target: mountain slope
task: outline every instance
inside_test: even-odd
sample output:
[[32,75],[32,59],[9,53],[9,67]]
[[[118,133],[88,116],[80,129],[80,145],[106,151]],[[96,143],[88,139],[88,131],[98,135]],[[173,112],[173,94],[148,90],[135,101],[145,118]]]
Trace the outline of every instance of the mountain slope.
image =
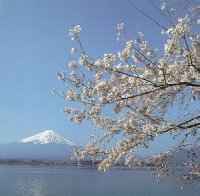
[[73,152],[73,148],[71,146],[63,144],[34,144],[26,143],[28,144],[18,143],[14,143],[12,144],[0,144],[0,159],[8,159],[27,160],[61,160],[70,159]]
[[23,139],[16,143],[8,144],[0,144],[0,159],[13,159],[38,160],[60,160],[69,159],[71,156],[76,145],[71,141],[67,139],[55,132],[51,130],[47,130],[40,132],[37,134]]

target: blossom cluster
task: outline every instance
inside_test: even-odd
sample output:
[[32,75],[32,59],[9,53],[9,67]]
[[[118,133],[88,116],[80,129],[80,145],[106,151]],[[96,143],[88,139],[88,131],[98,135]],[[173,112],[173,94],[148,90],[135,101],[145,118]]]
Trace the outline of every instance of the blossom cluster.
[[[168,112],[174,104],[181,101],[183,107],[190,106],[191,102],[200,100],[200,37],[199,32],[193,31],[193,27],[194,23],[191,22],[190,15],[186,15],[185,17],[179,18],[173,26],[167,28],[164,36],[167,36],[163,54],[152,47],[150,43],[146,40],[144,34],[140,32],[136,38],[125,42],[124,46],[120,51],[111,53],[104,54],[100,57],[96,59],[92,58],[83,49],[80,37],[81,29],[80,25],[75,25],[69,30],[69,34],[72,39],[78,41],[80,47],[79,52],[79,56],[71,60],[67,64],[67,70],[57,74],[58,79],[62,81],[66,84],[67,88],[60,94],[70,106],[65,108],[64,111],[70,118],[73,122],[81,124],[84,120],[91,122],[94,127],[104,132],[103,135],[77,153],[82,157],[89,155],[95,157],[100,154],[103,160],[99,165],[100,170],[106,171],[123,156],[127,157],[127,164],[136,162],[131,158],[132,152],[138,148],[146,148],[156,137],[167,133],[174,134],[183,133],[187,136],[196,133],[200,122],[200,116],[196,116],[188,110],[178,119],[172,120],[167,117]],[[120,37],[124,29],[124,23],[117,24],[117,36]],[[163,159],[157,159],[160,165]],[[166,6],[165,2],[162,7],[163,11]],[[198,107],[196,113],[199,115],[200,111]]]
[[69,29],[69,36],[70,36],[72,40],[78,40],[79,39],[81,30],[82,30],[80,25],[74,25],[73,27]]

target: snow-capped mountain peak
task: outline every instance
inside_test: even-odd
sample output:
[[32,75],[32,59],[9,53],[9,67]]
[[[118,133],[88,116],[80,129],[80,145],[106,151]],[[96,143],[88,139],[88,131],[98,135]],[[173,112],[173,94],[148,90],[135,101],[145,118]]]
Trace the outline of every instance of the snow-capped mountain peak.
[[65,138],[52,130],[46,130],[44,131],[43,131],[30,137],[25,138],[20,141],[20,143],[24,143],[39,144],[66,144],[71,146],[75,146],[75,144],[71,141]]

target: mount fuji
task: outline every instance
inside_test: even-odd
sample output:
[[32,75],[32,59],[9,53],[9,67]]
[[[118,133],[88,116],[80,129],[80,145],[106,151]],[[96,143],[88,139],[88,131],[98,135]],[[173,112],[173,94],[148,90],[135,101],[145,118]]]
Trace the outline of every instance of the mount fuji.
[[11,159],[36,160],[63,160],[70,159],[74,149],[76,146],[73,142],[69,140],[52,130],[44,130],[34,135],[20,140],[19,142],[7,144],[0,144],[0,159]]
[[25,138],[20,141],[20,143],[29,144],[65,144],[71,146],[75,146],[75,144],[71,141],[65,138],[52,130],[47,130],[43,131],[30,137]]

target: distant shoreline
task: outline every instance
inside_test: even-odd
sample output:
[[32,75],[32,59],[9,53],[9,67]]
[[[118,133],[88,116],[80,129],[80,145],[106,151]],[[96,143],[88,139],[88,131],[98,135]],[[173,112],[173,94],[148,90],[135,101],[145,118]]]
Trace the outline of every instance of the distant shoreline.
[[[83,161],[77,162],[79,161],[63,160],[41,160],[21,159],[0,159],[0,166],[4,165],[9,166],[23,166],[40,167],[68,167],[84,169],[97,169],[99,161],[94,162],[92,161]],[[117,167],[121,169],[128,169],[128,167],[120,166],[115,166],[116,169]]]
[[97,166],[97,162],[87,161],[82,161],[80,162],[68,160],[47,160],[25,159],[0,159],[0,165],[22,165],[39,166],[72,166],[83,166],[92,167]]
[[[63,160],[34,160],[28,159],[30,160],[14,159],[0,159],[0,167],[1,165],[14,166],[36,166],[55,167],[69,167],[85,169],[97,169],[99,161],[94,162],[92,161],[83,161],[77,162],[79,161]],[[140,167],[130,168],[126,166],[122,165],[116,165],[112,167],[114,168],[112,169],[130,170],[142,170],[149,169],[149,167]]]

